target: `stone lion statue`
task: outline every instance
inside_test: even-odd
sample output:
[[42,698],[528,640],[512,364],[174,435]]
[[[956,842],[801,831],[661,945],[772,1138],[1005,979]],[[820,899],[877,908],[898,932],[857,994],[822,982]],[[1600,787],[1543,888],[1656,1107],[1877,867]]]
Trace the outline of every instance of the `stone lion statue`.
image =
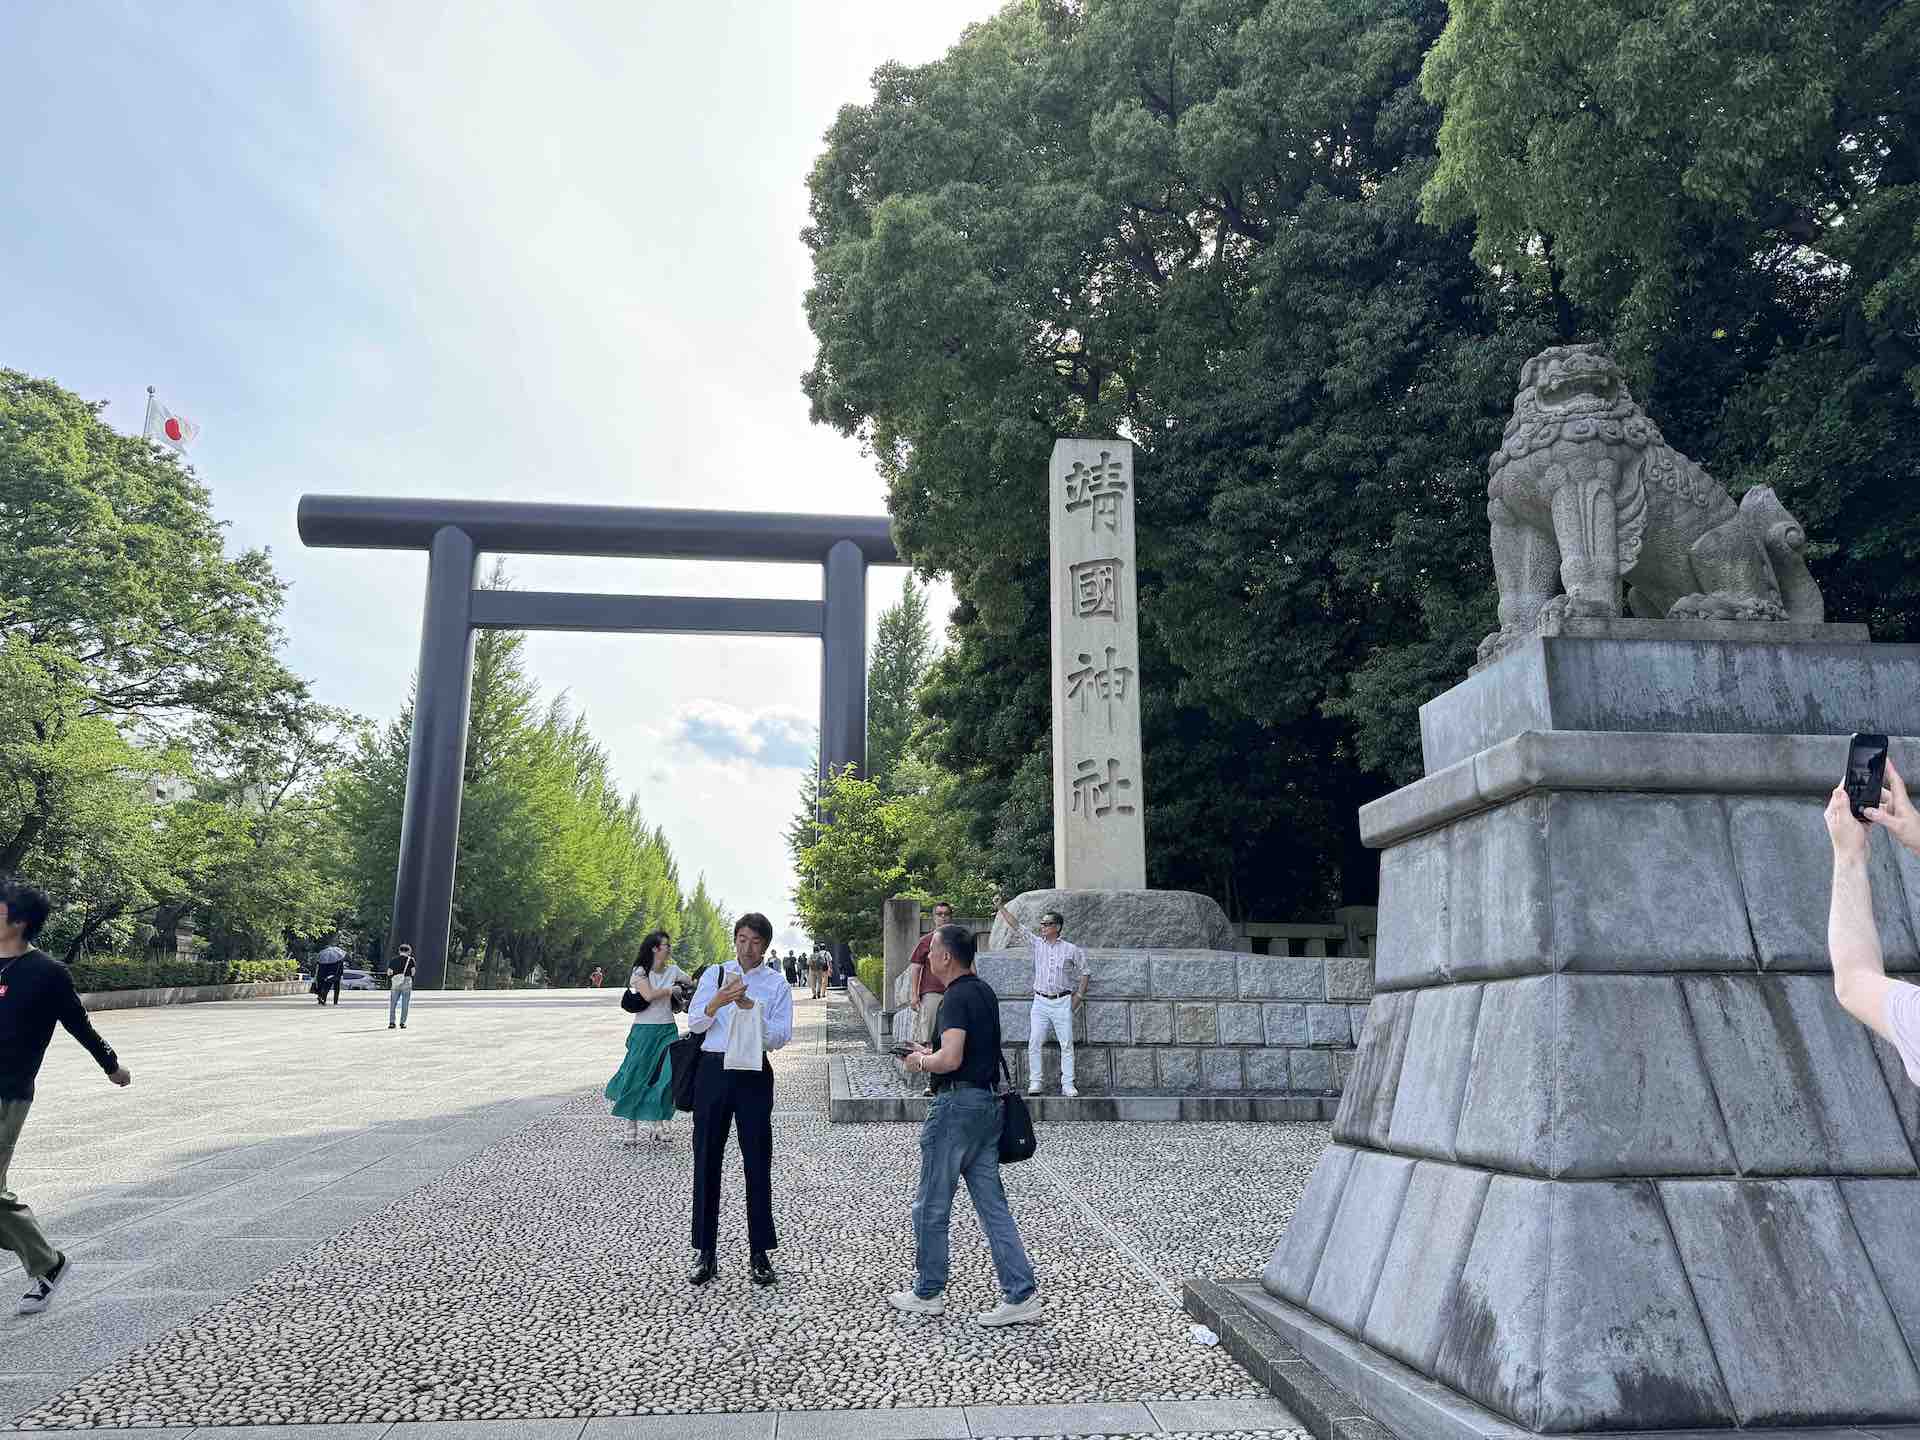
[[1562,617],[1613,618],[1622,614],[1622,583],[1630,614],[1642,618],[1821,622],[1823,599],[1804,561],[1806,533],[1768,487],[1750,489],[1739,504],[1697,463],[1671,448],[1631,396],[1619,367],[1595,344],[1550,347],[1526,363],[1502,445],[1488,460],[1491,545],[1499,592],[1500,629],[1479,646],[1483,664],[1515,641]]

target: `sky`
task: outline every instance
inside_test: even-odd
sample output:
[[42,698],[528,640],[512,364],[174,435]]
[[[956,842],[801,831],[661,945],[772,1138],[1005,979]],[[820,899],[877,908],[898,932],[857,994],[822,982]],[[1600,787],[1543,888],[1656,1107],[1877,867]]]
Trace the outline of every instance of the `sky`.
[[[802,304],[809,277],[805,178],[839,107],[865,102],[878,64],[932,60],[999,5],[978,0],[557,0],[553,2],[66,3],[0,6],[0,118],[11,142],[0,150],[0,362],[108,403],[108,423],[138,430],[147,389],[203,428],[190,457],[237,549],[266,546],[290,587],[287,659],[319,698],[382,722],[400,708],[417,661],[424,555],[304,549],[294,527],[302,493],[434,496],[883,515],[884,488],[856,442],[810,424],[798,377],[814,358]],[[818,719],[819,646],[811,640],[532,634],[527,659],[546,694],[568,691],[650,819],[666,827],[688,885],[700,873],[733,910],[764,909],[790,946],[792,873],[783,840]],[[819,568],[507,557],[519,588],[819,598]],[[898,594],[904,570],[871,570],[868,625]]]

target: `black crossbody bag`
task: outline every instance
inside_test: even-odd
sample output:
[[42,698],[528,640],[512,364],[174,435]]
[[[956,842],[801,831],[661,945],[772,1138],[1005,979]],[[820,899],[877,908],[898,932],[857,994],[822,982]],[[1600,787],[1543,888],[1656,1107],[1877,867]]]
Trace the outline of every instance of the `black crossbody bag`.
[[1006,1086],[999,1097],[1002,1110],[1003,1122],[998,1144],[998,1158],[1001,1165],[1015,1164],[1032,1158],[1037,1151],[1037,1136],[1029,1108],[1013,1084],[1003,1051],[999,1060]]

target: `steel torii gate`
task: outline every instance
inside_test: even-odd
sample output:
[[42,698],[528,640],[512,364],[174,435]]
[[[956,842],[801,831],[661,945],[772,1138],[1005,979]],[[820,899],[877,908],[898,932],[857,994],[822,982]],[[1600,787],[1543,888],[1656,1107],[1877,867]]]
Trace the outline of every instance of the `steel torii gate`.
[[[474,630],[483,628],[818,637],[822,642],[821,770],[866,766],[866,571],[869,564],[900,564],[885,518],[525,503],[308,495],[298,503],[298,531],[304,544],[314,547],[425,550],[429,563],[391,938],[413,943],[422,987],[442,984],[448,942],[471,691]],[[476,590],[477,557],[484,552],[813,563],[825,567],[822,601]]]

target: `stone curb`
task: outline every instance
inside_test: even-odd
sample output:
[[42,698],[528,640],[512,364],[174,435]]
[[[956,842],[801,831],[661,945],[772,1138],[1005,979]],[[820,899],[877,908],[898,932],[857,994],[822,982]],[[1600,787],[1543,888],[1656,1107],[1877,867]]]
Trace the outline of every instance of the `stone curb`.
[[1221,1282],[1197,1278],[1182,1285],[1185,1311],[1217,1334],[1228,1353],[1274,1394],[1318,1440],[1397,1440],[1393,1431],[1365,1414],[1358,1404],[1255,1319]]
[[[1235,1122],[1294,1123],[1333,1120],[1340,1103],[1339,1096],[1177,1095],[1138,1094],[1134,1095],[1085,1095],[1074,1098],[1052,1095],[1024,1097],[1036,1121],[1045,1123],[1080,1122]],[[925,1120],[930,1102],[922,1097],[869,1097],[852,1095],[843,1056],[830,1058],[829,1119],[835,1123],[919,1123]]]
[[296,981],[256,982],[225,985],[184,986],[82,993],[79,998],[89,1011],[98,1011],[286,996],[306,993],[308,983]]

